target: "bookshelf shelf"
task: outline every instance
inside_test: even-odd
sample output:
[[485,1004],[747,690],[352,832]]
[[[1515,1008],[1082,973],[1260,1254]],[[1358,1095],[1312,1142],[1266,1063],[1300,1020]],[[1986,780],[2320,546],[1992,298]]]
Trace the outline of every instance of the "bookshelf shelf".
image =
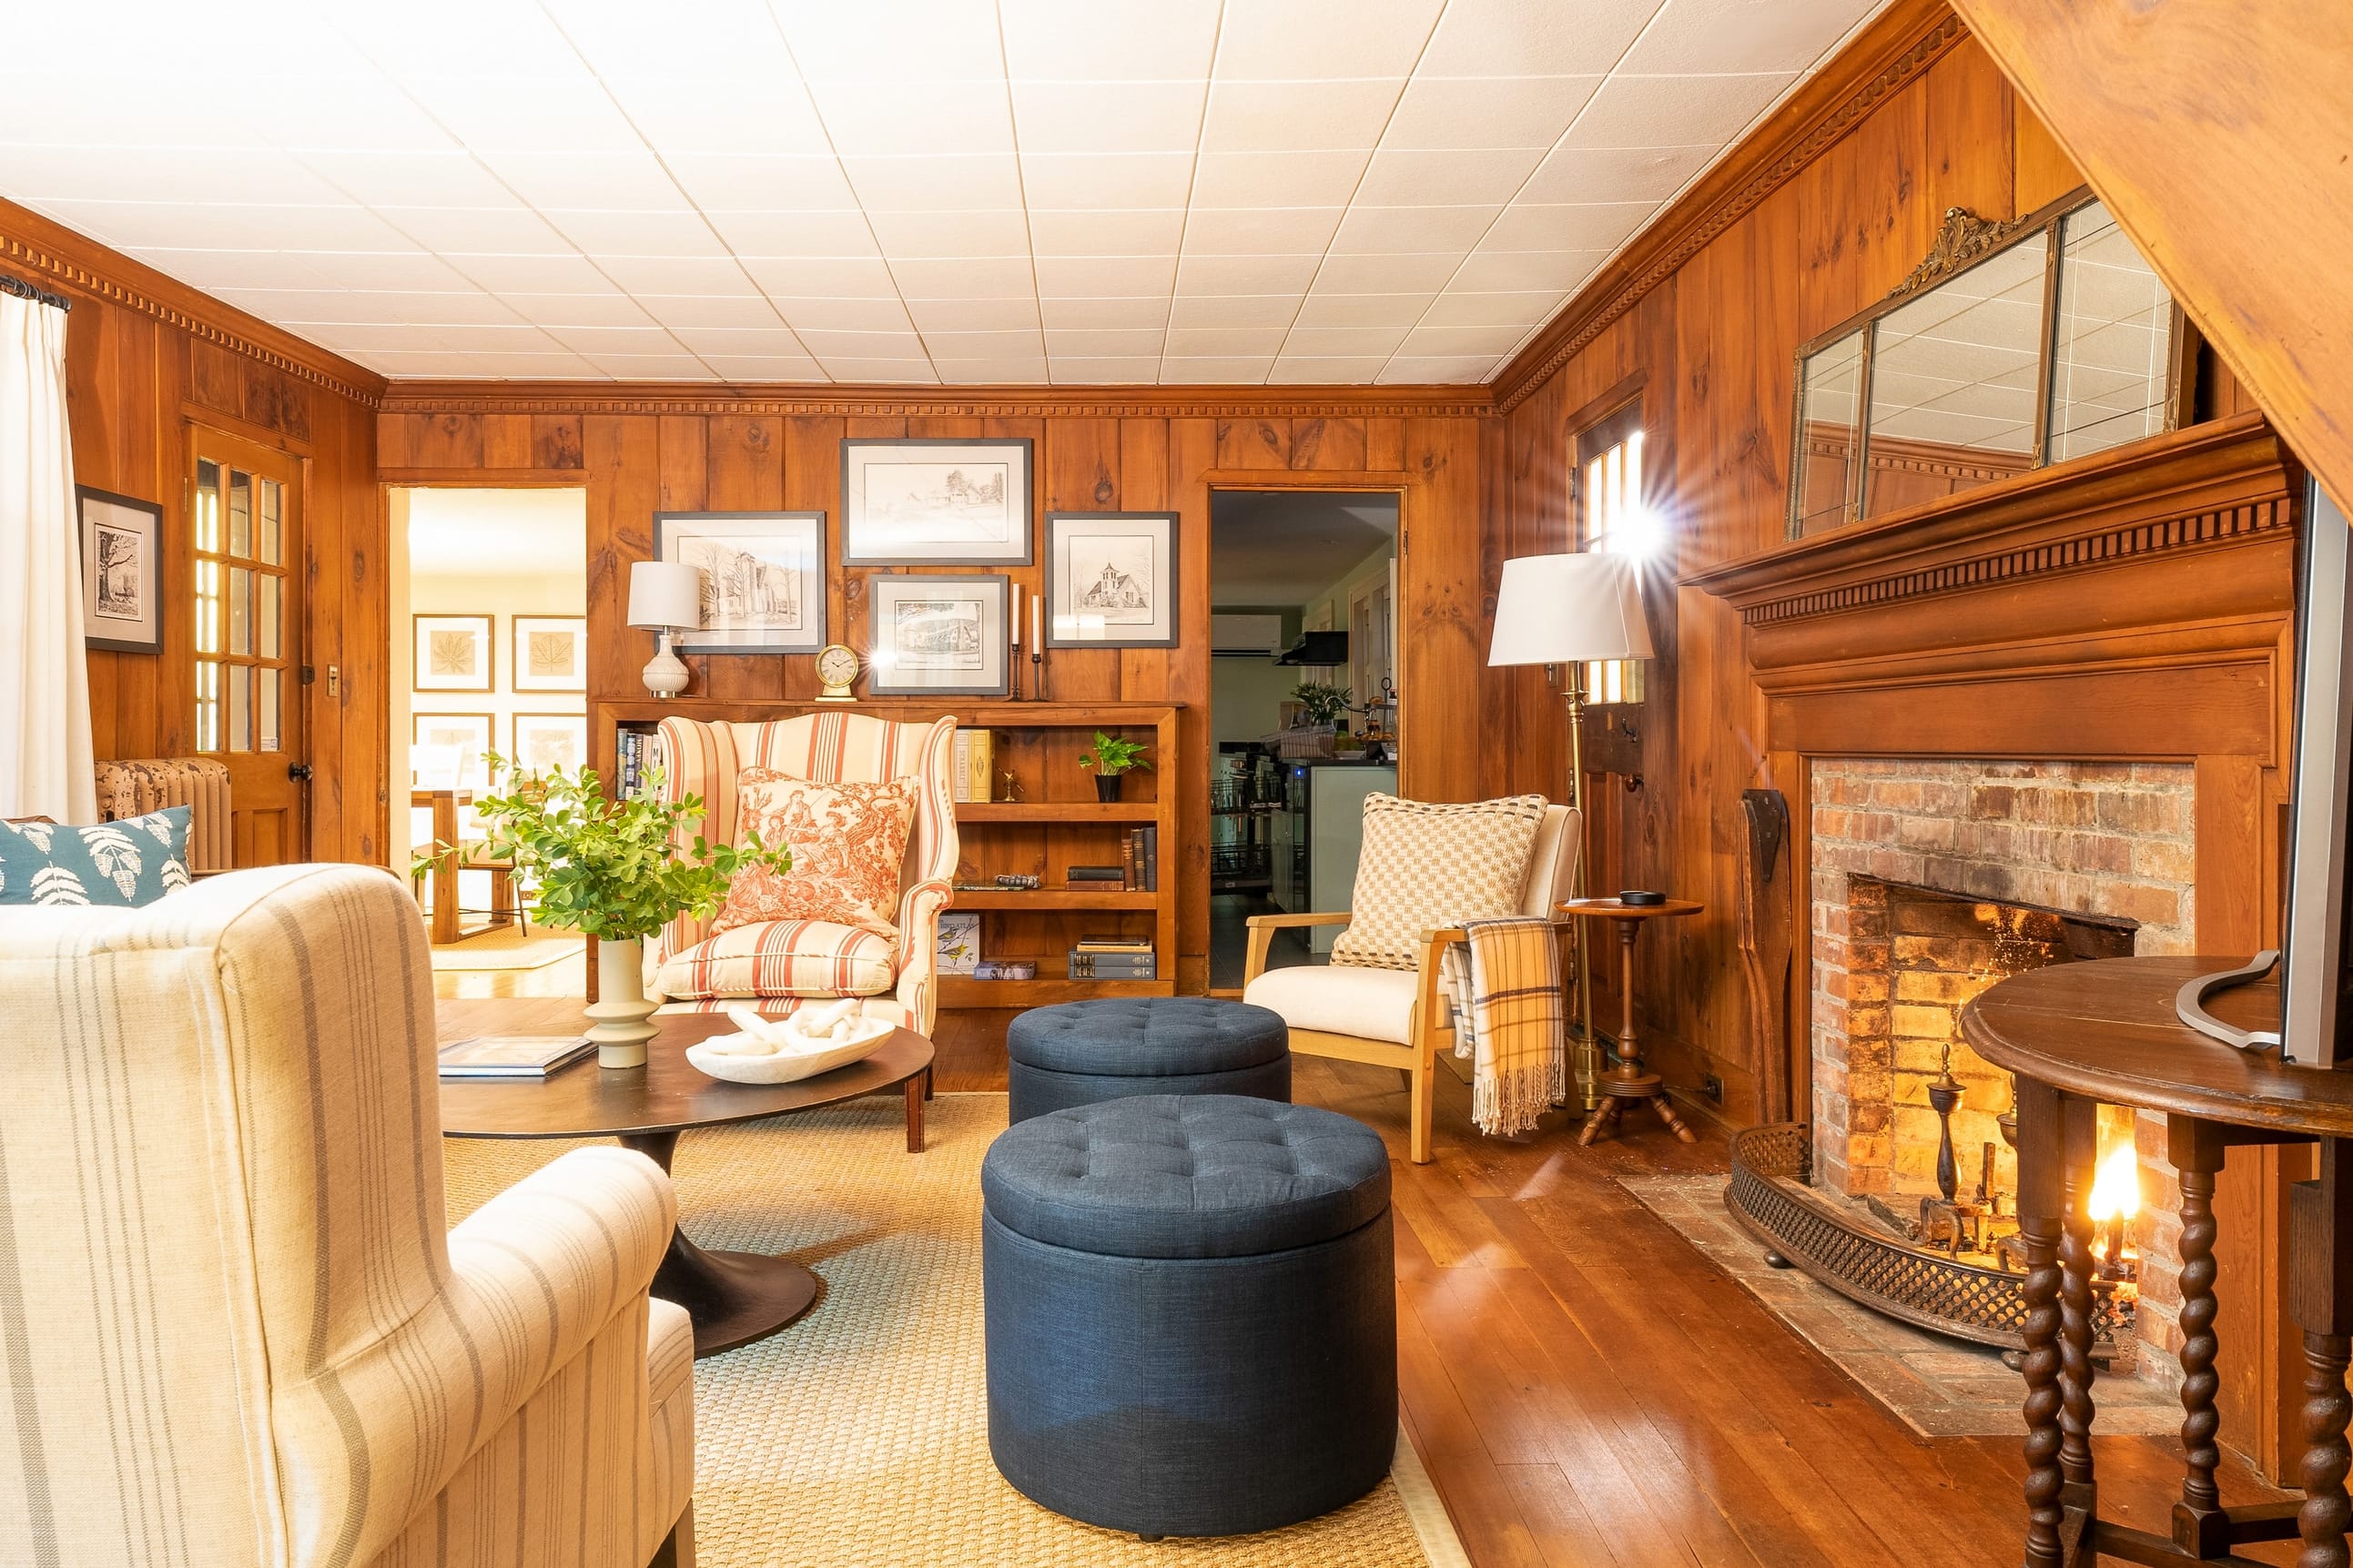
[[1047,824],[1060,823],[1152,824],[1159,820],[1158,802],[957,802],[954,809],[960,824],[1018,823]]
[[1154,891],[1131,891],[1113,889],[1100,891],[1046,889],[1035,890],[1008,889],[959,890],[954,894],[951,910],[966,911],[986,910],[1004,911],[1149,910],[1155,909],[1164,894]]
[[940,1003],[945,1008],[1032,1007],[1094,998],[1168,996],[1176,994],[1173,979],[1136,980],[1068,980],[1061,961],[1039,960],[1038,977],[1029,980],[980,980],[963,975],[944,974],[940,977]]

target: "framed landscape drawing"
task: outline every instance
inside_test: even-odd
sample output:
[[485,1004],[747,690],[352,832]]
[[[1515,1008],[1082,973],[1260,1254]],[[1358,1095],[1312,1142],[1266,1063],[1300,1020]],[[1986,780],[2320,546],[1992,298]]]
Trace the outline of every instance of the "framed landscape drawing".
[[673,635],[672,647],[681,653],[731,654],[815,652],[828,644],[823,511],[666,512],[654,517],[656,558],[703,569],[702,626]]
[[76,486],[81,534],[85,644],[89,648],[137,653],[160,653],[163,609],[160,579],[163,514],[160,506],[83,486]]
[[867,584],[872,618],[869,654],[870,690],[874,695],[1006,696],[1008,691],[1009,577],[1003,575],[913,575],[876,574]]
[[1032,561],[1030,517],[1032,442],[1027,438],[970,440],[960,438],[847,438],[842,441],[843,562],[845,565],[943,564],[1029,564]]
[[517,692],[586,692],[586,616],[533,616],[517,615],[511,617],[512,638],[511,689]]
[[582,714],[518,713],[512,715],[512,759],[518,769],[528,773],[543,774],[557,770],[575,771],[587,761],[587,720]]
[[494,689],[493,616],[489,615],[417,615],[413,616],[415,645],[413,685],[414,690],[489,692]]
[[1178,642],[1177,513],[1061,513],[1048,514],[1046,559],[1047,647],[1175,647]]
[[417,787],[433,788],[482,789],[490,783],[486,756],[495,746],[494,716],[486,714],[417,713],[412,715],[412,771]]

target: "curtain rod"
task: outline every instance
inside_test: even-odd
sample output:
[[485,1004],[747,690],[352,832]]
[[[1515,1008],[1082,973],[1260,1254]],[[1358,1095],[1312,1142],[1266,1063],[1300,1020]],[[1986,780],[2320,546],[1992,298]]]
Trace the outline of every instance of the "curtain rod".
[[71,301],[58,294],[43,289],[26,280],[5,274],[0,274],[0,294],[13,295],[67,311],[71,310]]

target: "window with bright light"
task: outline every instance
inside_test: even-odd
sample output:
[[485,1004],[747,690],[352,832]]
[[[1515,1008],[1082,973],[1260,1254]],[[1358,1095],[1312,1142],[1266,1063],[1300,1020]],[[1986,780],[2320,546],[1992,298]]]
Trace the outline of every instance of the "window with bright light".
[[200,447],[195,456],[193,489],[195,681],[195,751],[207,753],[269,752],[285,750],[287,713],[293,696],[292,642],[286,624],[291,603],[288,543],[292,523],[290,476],[258,472],[258,465]]
[[[1646,503],[1643,433],[1639,402],[1630,404],[1585,430],[1578,437],[1579,471],[1576,488],[1577,532],[1581,548],[1647,560],[1658,554],[1664,542],[1656,512]],[[1641,661],[1611,660],[1588,663],[1585,676],[1588,700],[1596,703],[1627,703],[1642,701]]]

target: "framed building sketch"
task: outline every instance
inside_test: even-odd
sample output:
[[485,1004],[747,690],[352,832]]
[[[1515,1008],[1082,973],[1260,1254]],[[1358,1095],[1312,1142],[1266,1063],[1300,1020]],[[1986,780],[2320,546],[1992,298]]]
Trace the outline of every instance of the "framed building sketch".
[[673,634],[672,647],[680,653],[735,654],[815,652],[828,643],[823,511],[668,512],[655,514],[655,553],[659,560],[698,566],[703,571],[702,626]]
[[587,719],[581,714],[517,712],[511,717],[511,748],[513,765],[524,773],[544,774],[560,769],[570,773],[588,762]]
[[135,653],[161,652],[163,608],[160,580],[163,518],[161,506],[88,487],[77,486],[82,551],[84,641],[89,648]]
[[1047,515],[1046,578],[1047,605],[1046,644],[1050,647],[1175,647],[1178,639],[1177,552],[1178,515],[1174,513],[1055,513]]
[[843,564],[847,565],[943,564],[1029,564],[1033,560],[1030,523],[1032,442],[1027,438],[970,440],[952,438],[845,438],[842,443]]
[[491,714],[413,713],[411,763],[414,785],[424,788],[483,789],[491,783],[486,755],[495,748],[495,720]]
[[870,692],[876,695],[1006,696],[1009,690],[1009,578],[1005,575],[875,575],[866,581],[872,618],[869,654]]
[[586,616],[515,615],[511,617],[511,689],[517,692],[586,692]]
[[413,685],[414,690],[489,692],[494,690],[493,616],[486,615],[419,614],[413,616],[415,648]]

